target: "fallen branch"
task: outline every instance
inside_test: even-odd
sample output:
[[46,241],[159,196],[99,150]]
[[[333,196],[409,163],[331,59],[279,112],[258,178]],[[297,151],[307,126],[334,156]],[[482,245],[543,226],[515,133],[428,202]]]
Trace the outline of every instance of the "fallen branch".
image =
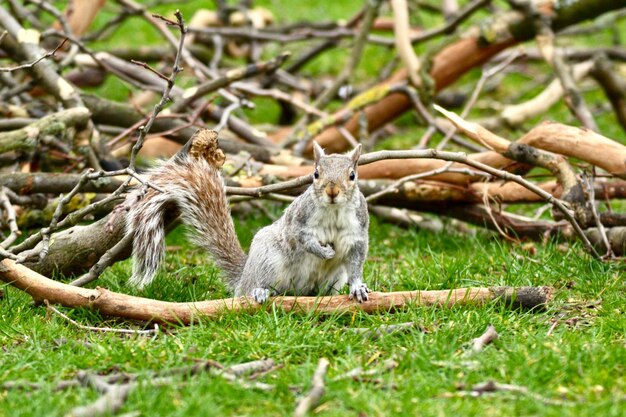
[[46,53],[42,55],[38,58],[31,62],[12,67],[0,67],[0,72],[12,72],[18,70],[31,68],[37,64],[41,61],[50,57],[54,56],[56,52],[64,46],[68,39],[65,39],[53,50]]
[[272,298],[269,303],[261,305],[246,297],[183,303],[175,303],[150,299],[112,292],[103,288],[87,289],[64,284],[47,278],[10,259],[5,259],[0,264],[0,279],[26,292],[37,302],[47,300],[51,304],[58,304],[68,307],[88,307],[99,311],[104,315],[136,320],[187,325],[202,317],[209,318],[218,317],[227,311],[251,312],[268,309],[274,307],[284,311],[304,314],[315,312],[322,314],[361,311],[365,313],[390,312],[410,305],[450,307],[457,305],[480,305],[498,300],[512,306],[531,309],[544,307],[552,298],[553,289],[549,287],[520,287],[466,288],[445,290],[392,292],[388,293],[372,292],[367,302],[359,303],[350,300],[347,295],[341,295],[321,297],[300,297],[282,296]]

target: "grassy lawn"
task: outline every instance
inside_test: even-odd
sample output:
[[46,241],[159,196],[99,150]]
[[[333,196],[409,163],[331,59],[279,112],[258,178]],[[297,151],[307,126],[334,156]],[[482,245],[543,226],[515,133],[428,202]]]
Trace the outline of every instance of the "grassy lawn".
[[[304,316],[276,311],[253,314],[227,314],[216,320],[204,320],[189,328],[171,328],[154,338],[86,332],[56,316],[46,318],[45,307],[31,307],[29,297],[9,287],[0,306],[0,340],[3,350],[0,381],[24,380],[43,384],[43,389],[27,394],[19,390],[0,391],[0,416],[63,414],[75,406],[94,401],[98,396],[92,389],[74,388],[58,392],[52,390],[60,380],[74,377],[78,371],[137,373],[148,381],[151,372],[195,363],[194,359],[213,359],[225,366],[268,357],[285,366],[260,379],[276,387],[271,393],[257,391],[207,375],[180,378],[167,387],[151,387],[149,382],[134,389],[122,411],[140,411],[142,415],[290,415],[299,394],[293,388],[306,391],[319,357],[330,359],[327,393],[316,412],[328,416],[358,415],[379,416],[408,413],[433,416],[457,413],[464,415],[585,415],[624,416],[626,355],[623,265],[602,263],[589,259],[577,245],[564,252],[553,242],[539,247],[533,256],[519,246],[508,245],[480,232],[476,237],[443,235],[414,230],[404,230],[374,221],[371,228],[371,250],[365,276],[373,290],[442,289],[477,285],[551,285],[557,288],[557,300],[544,312],[519,312],[495,304],[484,307],[443,309],[415,307],[394,314],[321,316],[314,314]],[[225,296],[224,288],[205,256],[184,246],[184,234],[179,229],[167,239],[174,251],[169,252],[163,273],[144,295],[177,302]],[[489,380],[522,386],[550,400],[562,400],[564,405],[547,404],[531,395],[499,393],[479,398],[450,398],[460,385],[468,386]],[[137,293],[124,283],[131,270],[128,260],[109,270],[99,284],[117,291]],[[411,321],[422,327],[371,339],[349,330]],[[375,375],[370,381],[332,380],[357,367],[380,368],[387,359],[399,363],[395,369]],[[500,332],[500,339],[478,354],[468,354],[468,342],[479,336],[490,322]],[[80,323],[118,327],[125,324],[103,319],[93,312],[78,310],[67,312]],[[268,220],[248,217],[237,224],[244,241]],[[548,334],[554,318],[560,323]]]
[[[123,372],[138,374],[140,382],[119,412],[147,416],[276,416],[292,414],[298,398],[310,389],[311,379],[320,357],[330,360],[326,393],[313,416],[376,416],[399,415],[447,416],[626,416],[626,292],[624,263],[603,263],[588,257],[577,243],[566,247],[557,241],[518,246],[479,229],[472,234],[438,233],[402,229],[373,219],[370,228],[370,252],[365,272],[366,282],[374,291],[391,291],[505,285],[511,286],[548,285],[557,288],[555,299],[544,312],[515,311],[499,304],[448,309],[411,306],[405,310],[387,314],[302,315],[273,311],[250,314],[225,314],[216,320],[203,320],[190,327],[169,327],[154,337],[131,336],[83,331],[57,316],[47,316],[44,306],[33,306],[28,296],[6,285],[0,304],[0,382],[25,381],[41,384],[40,390],[0,389],[0,417],[63,415],[73,408],[96,400],[100,396],[94,389],[79,387],[56,391],[58,381],[74,378],[81,369],[100,374]],[[157,280],[142,293],[125,284],[130,272],[130,261],[121,262],[106,272],[97,284],[112,290],[170,301],[187,301],[222,298],[229,295],[207,255],[187,244],[181,227],[169,235],[167,259]],[[270,358],[282,367],[258,379],[275,387],[271,392],[258,391],[207,373],[176,378],[167,386],[150,385],[152,372],[194,364],[199,359],[212,359],[226,366],[264,358]],[[267,1],[254,2],[271,8],[282,22],[319,18],[332,19],[348,17],[359,9],[361,2]],[[528,393],[497,392],[476,398],[459,395],[459,389],[490,380],[525,387]],[[271,221],[266,217],[250,214],[236,217],[238,235],[246,247],[257,230]],[[133,324],[111,320],[91,311],[63,309],[74,321],[95,326],[127,327]],[[374,339],[351,330],[413,321],[415,327]],[[126,25],[107,45],[122,41],[134,32],[137,44],[159,40],[147,27]],[[339,71],[345,50],[321,57],[306,69],[312,73]],[[501,337],[481,353],[471,353],[469,345],[491,322]],[[402,123],[402,139],[384,143],[389,148],[421,135],[406,115]],[[365,380],[336,379],[357,367],[382,370]],[[113,80],[98,91],[123,100],[128,92],[124,86]],[[619,139],[620,130],[610,114],[597,120],[606,134]],[[558,105],[547,118],[572,123],[564,106]],[[384,63],[367,61],[359,71],[372,74]],[[180,6],[187,18],[202,1],[192,1]],[[398,366],[383,372],[383,364],[392,359]],[[266,120],[261,107],[255,119]],[[277,216],[283,207],[270,206]],[[162,13],[172,10],[172,5],[158,9]],[[604,97],[590,93],[598,102]],[[479,77],[475,71],[466,80]],[[372,51],[382,57],[386,51]]]

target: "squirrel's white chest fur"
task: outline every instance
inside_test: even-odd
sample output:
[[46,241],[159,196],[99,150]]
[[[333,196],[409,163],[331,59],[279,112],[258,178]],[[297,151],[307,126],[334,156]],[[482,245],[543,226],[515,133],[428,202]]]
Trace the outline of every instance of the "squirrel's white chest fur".
[[323,259],[311,253],[304,251],[297,251],[297,255],[284,265],[283,276],[279,285],[283,291],[293,291],[299,294],[307,294],[333,292],[339,291],[346,283],[348,277],[344,265],[346,258],[355,242],[359,237],[357,232],[360,227],[356,212],[353,207],[345,206],[341,207],[321,207],[312,214],[307,222],[307,228],[322,245],[331,245],[335,251],[335,256],[331,259]]
[[[331,244],[336,252],[334,259],[326,261],[332,264],[334,260],[342,260],[351,248],[358,237],[357,231],[360,229],[359,221],[356,214],[356,210],[352,206],[337,207],[329,206],[316,211],[310,220],[309,225],[313,233],[321,244]],[[321,261],[325,261],[316,257]]]

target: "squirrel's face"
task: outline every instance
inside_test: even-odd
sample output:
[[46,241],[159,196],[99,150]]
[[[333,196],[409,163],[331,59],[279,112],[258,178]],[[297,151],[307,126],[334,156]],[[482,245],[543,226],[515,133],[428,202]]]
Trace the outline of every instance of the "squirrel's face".
[[347,154],[338,154],[326,155],[321,147],[314,141],[315,170],[313,176],[313,185],[316,198],[325,205],[341,205],[351,200],[356,190],[358,190],[357,179],[357,163],[360,155],[361,145],[359,145],[351,152]]

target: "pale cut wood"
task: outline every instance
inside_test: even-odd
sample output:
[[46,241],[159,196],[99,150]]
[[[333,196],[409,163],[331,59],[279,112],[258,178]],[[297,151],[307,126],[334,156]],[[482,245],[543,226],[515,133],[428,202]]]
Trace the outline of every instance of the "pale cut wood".
[[199,318],[213,318],[229,311],[251,312],[274,307],[287,311],[302,313],[335,313],[361,311],[368,313],[389,312],[411,305],[450,307],[456,305],[481,305],[498,299],[515,307],[532,308],[542,308],[552,297],[552,287],[524,287],[516,289],[508,287],[484,288],[466,288],[447,290],[419,291],[408,291],[384,293],[376,292],[370,293],[368,301],[361,303],[348,299],[348,295],[341,295],[322,297],[293,297],[287,296],[275,297],[268,303],[261,305],[245,297],[184,303],[176,303],[144,298],[113,292],[103,288],[89,289],[71,286],[47,278],[9,259],[5,259],[0,264],[0,280],[28,293],[37,303],[46,300],[51,304],[58,304],[68,307],[86,307],[96,309],[104,315],[136,320],[166,323],[190,324]]
[[618,142],[587,129],[551,122],[544,122],[524,135],[516,142],[526,144],[536,148],[580,159],[593,165],[599,167],[620,178],[626,179],[626,147]]

